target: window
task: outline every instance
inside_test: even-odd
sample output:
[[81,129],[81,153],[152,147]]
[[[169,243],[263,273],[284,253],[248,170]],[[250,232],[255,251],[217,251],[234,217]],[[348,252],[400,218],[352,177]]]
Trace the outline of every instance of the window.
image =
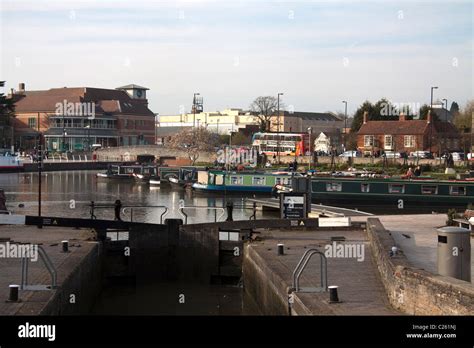
[[252,179],[253,185],[265,185],[265,177],[253,177],[253,181]]
[[384,144],[386,149],[387,148],[391,149],[393,145],[393,139],[392,135],[385,135],[384,140]]
[[409,147],[414,148],[415,146],[415,136],[411,135],[405,135],[404,138],[404,147]]
[[230,184],[233,185],[242,185],[243,183],[243,177],[241,176],[231,176],[230,179]]
[[276,184],[279,185],[291,185],[291,178],[285,177],[277,177],[276,180]]
[[434,185],[422,185],[421,190],[422,194],[433,195],[433,194],[437,194],[438,190],[438,186]]
[[404,191],[405,185],[401,184],[389,184],[389,193],[404,193]]
[[222,241],[239,241],[239,232],[235,232],[219,231],[219,240]]
[[338,192],[342,191],[342,184],[337,182],[333,183],[326,183],[326,191],[331,192]]
[[36,119],[35,117],[31,117],[29,118],[28,119],[28,127],[31,128],[36,128]]
[[373,146],[374,144],[374,136],[372,135],[365,135],[364,138],[364,146]]
[[370,190],[370,184],[368,183],[362,183],[361,186],[361,192],[369,192]]
[[465,195],[466,193],[466,187],[464,186],[450,186],[450,195]]

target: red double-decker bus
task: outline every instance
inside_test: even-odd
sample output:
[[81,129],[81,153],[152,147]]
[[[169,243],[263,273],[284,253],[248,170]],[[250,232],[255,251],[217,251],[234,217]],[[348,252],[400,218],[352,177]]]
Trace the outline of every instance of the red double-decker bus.
[[267,155],[277,155],[278,153],[282,156],[286,155],[293,156],[300,156],[305,154],[308,150],[308,134],[302,133],[255,133],[252,138],[252,146],[256,147],[259,153],[263,153]]

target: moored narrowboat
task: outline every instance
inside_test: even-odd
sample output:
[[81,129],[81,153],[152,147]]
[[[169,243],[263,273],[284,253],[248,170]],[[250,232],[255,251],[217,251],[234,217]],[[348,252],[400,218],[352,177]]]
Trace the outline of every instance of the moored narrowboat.
[[352,178],[340,177],[313,177],[311,186],[312,190],[312,202],[317,203],[332,203],[340,205],[372,206],[387,205],[399,209],[416,208],[421,206],[434,207],[438,206],[449,207],[464,207],[474,202],[474,182],[467,180],[437,180],[430,178],[411,179],[393,178],[368,178],[356,177]]
[[294,175],[301,176],[301,173],[283,172],[234,171],[211,171],[207,172],[199,172],[197,182],[192,185],[194,190],[208,192],[246,193],[263,194],[271,194],[277,186],[282,189],[291,187],[291,180]]
[[138,183],[147,183],[151,179],[159,179],[157,167],[152,165],[110,165],[105,173],[97,173],[96,176],[101,179],[133,180]]

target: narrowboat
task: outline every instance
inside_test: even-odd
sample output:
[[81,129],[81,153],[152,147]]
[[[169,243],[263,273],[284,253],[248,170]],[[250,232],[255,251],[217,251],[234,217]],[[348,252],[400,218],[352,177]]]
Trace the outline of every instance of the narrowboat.
[[431,207],[465,207],[469,204],[474,202],[474,182],[467,180],[438,180],[427,177],[416,178],[352,177],[313,177],[311,181],[312,197],[313,203],[345,205],[364,207],[391,206],[402,211],[408,208]]
[[168,181],[172,187],[177,188],[183,188],[190,187],[197,182],[199,170],[195,167],[181,167],[176,174],[168,176]]
[[7,172],[18,171],[23,170],[23,164],[18,156],[0,155],[0,171]]
[[299,173],[285,172],[281,172],[235,171],[211,171],[205,172],[199,172],[197,182],[191,186],[197,191],[212,192],[241,193],[266,194],[270,194],[275,191],[275,187],[282,191],[291,187],[291,180],[293,176],[303,176]]
[[148,183],[150,179],[159,179],[157,167],[152,165],[110,165],[105,173],[97,173],[96,175],[99,179],[128,180],[132,181],[133,180],[138,183]]
[[[166,182],[170,182],[170,178],[176,178],[182,182],[188,180],[186,181],[196,182],[197,178],[197,171],[204,171],[208,169],[205,167],[192,166],[172,167],[167,166],[163,166],[158,168],[158,173],[162,184]],[[172,180],[174,183],[178,184],[178,181]]]

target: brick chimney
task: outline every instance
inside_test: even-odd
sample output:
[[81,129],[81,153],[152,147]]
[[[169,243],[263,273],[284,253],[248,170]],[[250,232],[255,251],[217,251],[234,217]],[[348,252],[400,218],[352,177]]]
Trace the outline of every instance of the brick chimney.
[[406,116],[403,112],[401,113],[400,113],[399,117],[399,121],[406,121]]
[[431,110],[428,110],[427,118],[427,122],[429,125],[432,121],[432,119]]
[[366,124],[368,120],[368,112],[366,111],[364,111],[363,118],[363,124]]

